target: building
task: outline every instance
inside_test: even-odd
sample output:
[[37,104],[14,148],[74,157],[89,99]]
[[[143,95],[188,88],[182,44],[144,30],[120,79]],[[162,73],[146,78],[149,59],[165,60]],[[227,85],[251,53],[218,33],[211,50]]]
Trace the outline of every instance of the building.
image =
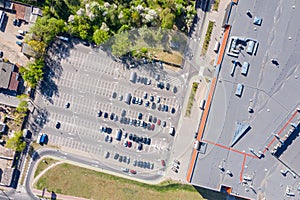
[[18,91],[19,91],[20,81],[20,77],[18,72],[18,68],[13,64],[12,63],[0,62],[0,90],[11,95],[17,95]]
[[13,3],[12,8],[16,13],[16,18],[24,21],[28,23],[35,23],[35,20],[36,22],[38,16],[42,16],[42,10],[38,8],[32,6],[24,5],[26,4]]

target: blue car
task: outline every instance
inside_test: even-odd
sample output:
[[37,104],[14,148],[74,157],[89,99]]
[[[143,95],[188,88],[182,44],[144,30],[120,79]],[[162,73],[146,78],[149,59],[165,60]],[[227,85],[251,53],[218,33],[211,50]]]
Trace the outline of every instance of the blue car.
[[23,42],[19,41],[16,41],[16,44],[20,46],[22,46]]

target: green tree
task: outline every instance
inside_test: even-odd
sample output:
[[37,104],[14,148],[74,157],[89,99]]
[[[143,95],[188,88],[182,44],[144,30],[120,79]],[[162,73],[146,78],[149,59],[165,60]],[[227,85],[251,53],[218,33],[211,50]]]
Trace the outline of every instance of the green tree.
[[112,47],[112,53],[117,56],[121,56],[127,53],[132,51],[132,43],[129,38],[129,33],[127,32],[123,32],[123,33],[116,35],[115,35]]
[[171,13],[168,13],[167,15],[163,17],[161,25],[162,28],[171,29],[172,29],[172,28],[174,24],[175,19],[175,15]]
[[94,42],[98,45],[101,44],[106,41],[109,37],[108,33],[106,33],[108,32],[100,29],[98,29],[94,32],[93,37]]
[[19,131],[15,132],[13,136],[7,141],[6,146],[8,148],[15,150],[15,151],[19,152],[23,151],[26,146],[26,144],[24,140],[23,139],[23,133],[22,131]]
[[21,94],[23,95],[18,95],[17,97],[20,101],[19,105],[17,106],[16,111],[19,113],[26,113],[28,110],[28,104],[27,100],[28,96],[25,94]]
[[35,24],[30,30],[31,33],[33,33],[33,38],[34,36],[35,40],[42,41],[47,44],[49,44],[53,41],[57,34],[64,32],[67,30],[65,25],[64,20],[60,19],[55,19],[57,18],[46,16],[44,16],[40,18],[39,17]]
[[46,52],[46,50],[47,44],[45,42],[41,41],[33,40],[31,40],[27,43],[30,45],[33,50],[35,54],[36,59],[37,58],[40,58],[44,56]]
[[28,82],[30,86],[30,87],[35,88],[37,84],[41,79],[42,81],[43,75],[43,71],[44,63],[43,59],[37,59],[33,62],[29,63],[28,64],[26,67],[22,67],[20,68],[20,72],[24,80]]

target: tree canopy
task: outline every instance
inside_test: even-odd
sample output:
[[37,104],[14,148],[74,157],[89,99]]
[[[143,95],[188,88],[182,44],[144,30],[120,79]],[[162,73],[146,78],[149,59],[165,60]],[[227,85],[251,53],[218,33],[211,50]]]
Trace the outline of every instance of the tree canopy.
[[33,62],[28,63],[26,67],[22,67],[20,68],[20,72],[24,80],[27,81],[30,86],[30,87],[35,88],[39,81],[42,80],[43,76],[44,59],[37,59]]
[[26,142],[23,139],[23,133],[22,131],[19,131],[15,132],[13,136],[10,138],[9,139],[6,144],[6,147],[14,150],[18,152],[19,152],[23,151],[26,146]]
[[98,29],[94,32],[93,37],[93,39],[97,45],[98,45],[106,41],[109,37],[108,32],[100,29]]

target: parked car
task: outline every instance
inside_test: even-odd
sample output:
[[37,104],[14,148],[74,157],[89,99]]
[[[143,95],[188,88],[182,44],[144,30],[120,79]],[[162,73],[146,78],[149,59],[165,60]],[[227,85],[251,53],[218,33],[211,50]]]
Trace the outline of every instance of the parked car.
[[138,145],[138,149],[140,152],[143,148],[143,145],[144,144],[140,143]]
[[145,99],[147,99],[148,95],[147,91],[146,93],[145,91],[143,97]]
[[24,37],[20,35],[16,35],[16,38],[22,40],[23,38]]
[[119,157],[119,154],[117,152],[114,156],[114,158],[116,161]]
[[174,114],[176,110],[174,109],[176,108],[172,107],[171,112],[173,114]]
[[108,118],[108,113],[106,111],[103,116],[105,117],[103,118]]
[[175,164],[180,165],[180,161],[176,159],[175,158],[174,163],[177,163]]
[[157,125],[161,126],[159,125],[161,125],[161,120],[159,118],[157,121]]
[[166,127],[166,121],[163,121],[162,126],[165,127]]
[[129,169],[127,168],[122,168],[122,171],[126,173],[130,172],[129,171]]
[[20,46],[22,46],[23,42],[19,41],[16,41],[16,44]]
[[68,101],[65,105],[65,108],[69,108],[70,107],[70,103]]
[[101,117],[102,116],[102,112],[103,111],[99,110],[98,115],[98,117]]
[[129,134],[129,140],[132,140],[133,139],[133,135],[131,134]]
[[137,172],[134,170],[130,170],[131,175],[132,174],[136,174]]
[[147,138],[146,144],[149,145],[151,144],[151,138]]
[[143,116],[143,114],[141,113],[138,114],[138,119],[141,120]]
[[3,52],[1,50],[0,52],[0,58],[4,57],[3,56]]
[[170,83],[167,83],[166,86],[166,90],[170,90]]
[[60,121],[59,123],[58,121],[55,126],[57,128],[55,129],[60,129],[61,125]]
[[145,107],[149,107],[150,103],[151,102],[147,101],[145,103]]
[[166,165],[164,160],[161,160],[161,163],[164,168]]

